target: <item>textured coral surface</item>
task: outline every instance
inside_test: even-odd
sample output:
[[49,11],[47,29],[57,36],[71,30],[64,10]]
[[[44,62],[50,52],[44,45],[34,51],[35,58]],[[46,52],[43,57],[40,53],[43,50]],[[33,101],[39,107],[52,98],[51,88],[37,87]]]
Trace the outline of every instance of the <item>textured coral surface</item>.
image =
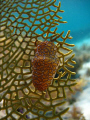
[[[67,23],[60,20],[63,18],[61,17],[57,14],[64,11],[59,9],[61,4],[56,5],[55,0],[5,0],[1,0],[0,5],[0,10],[1,14],[0,21],[0,105],[1,103],[0,109],[0,113],[5,113],[3,114],[5,115],[1,114],[0,119],[9,120],[19,119],[20,120],[24,119],[38,120],[42,120],[44,119],[49,120],[58,119],[62,119],[62,115],[69,109],[67,108],[64,109],[64,106],[61,110],[61,105],[65,103],[66,93],[66,88],[71,91],[72,91],[72,86],[76,85],[75,84],[75,80],[71,79],[71,75],[76,74],[69,69],[69,68],[73,68],[73,63],[74,65],[75,61],[73,61],[74,54],[70,54],[73,52],[70,48],[74,46],[74,45],[66,43],[66,40],[72,38],[69,36],[70,32],[69,30],[64,38],[63,35],[64,32],[60,33],[56,32],[57,28],[55,27],[60,23]],[[33,85],[32,80],[32,67],[31,62],[35,55],[36,44],[34,43],[39,40],[44,41],[51,41],[51,43],[56,45],[58,58],[60,63],[57,70],[57,73],[52,81],[52,84],[47,88],[47,92],[45,93],[42,92],[37,90]],[[42,62],[41,58],[39,61]],[[53,28],[53,32],[52,30],[51,28]]]

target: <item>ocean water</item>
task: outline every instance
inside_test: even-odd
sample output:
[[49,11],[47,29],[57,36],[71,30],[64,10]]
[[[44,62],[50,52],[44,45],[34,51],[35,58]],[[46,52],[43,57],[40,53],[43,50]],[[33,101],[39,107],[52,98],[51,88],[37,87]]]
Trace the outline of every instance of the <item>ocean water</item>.
[[[60,33],[63,31],[64,31],[64,35],[66,34],[68,30],[72,30],[71,31],[70,35],[74,38],[70,40],[67,40],[68,43],[72,43],[76,45],[75,46],[79,48],[80,47],[84,45],[90,45],[90,0],[61,0],[57,0],[56,4],[58,4],[59,1],[61,2],[61,10],[63,10],[66,12],[58,14],[61,16],[62,16],[63,20],[62,18],[63,21],[67,21],[67,23],[58,25],[57,28],[58,28],[57,32]],[[87,86],[79,97],[78,100],[80,107],[82,107],[84,115],[85,115],[86,118],[87,116],[87,120],[90,120],[90,112],[89,114],[90,106],[90,97],[86,97],[86,96],[90,96],[90,86],[89,88],[90,83],[90,81],[88,86]],[[86,69],[85,67],[83,71],[83,68],[81,68],[81,76],[84,71],[85,74],[85,69]],[[16,17],[18,17],[18,14],[15,13]],[[87,67],[88,65],[90,69],[90,64],[87,65]],[[27,31],[29,30],[26,27]],[[87,63],[84,65],[86,66]],[[88,106],[88,110],[87,108]],[[13,18],[12,19],[13,21]]]
[[[79,49],[79,51],[78,51],[79,53],[81,49],[80,49],[82,46],[86,46],[86,48],[85,49],[85,50],[83,50],[82,55],[78,56],[77,55],[77,59],[80,59],[80,56],[82,56],[85,58],[84,54],[83,52],[86,50],[86,52],[85,54],[88,56],[89,51],[87,50],[86,49],[87,48],[88,48],[89,45],[90,47],[90,0],[60,0],[61,2],[61,9],[65,11],[64,13],[60,14],[63,18],[63,20],[67,21],[69,23],[64,24],[60,24],[58,27],[58,32],[65,31],[65,35],[68,30],[72,30],[71,31],[70,35],[74,38],[70,40],[67,40],[68,43],[73,43],[77,49]],[[87,84],[80,94],[78,98],[77,96],[77,102],[74,104],[78,107],[80,107],[81,111],[86,119],[86,120],[90,120],[90,72],[88,72],[88,76],[86,73],[89,69],[90,71],[90,56],[87,61],[89,62],[87,62],[82,59],[83,63],[79,69],[79,71],[77,71],[80,76],[79,80],[80,79],[83,79]]]
[[[60,13],[60,17],[61,16],[63,17],[62,21],[63,20],[68,22],[65,24],[60,24],[58,27],[58,32],[65,31],[65,33],[69,30],[71,30],[71,34],[70,34],[73,38],[72,40],[68,40],[69,43],[74,43],[75,45],[79,45],[79,46],[85,43],[86,43],[90,44],[90,0],[77,0],[79,1],[75,0],[60,0],[61,2],[61,9],[65,11],[64,13]],[[58,0],[57,1],[58,3]]]
[[[74,38],[71,40],[67,40],[68,43],[73,43],[73,44],[81,46],[84,42],[84,41],[88,41],[85,43],[89,42],[87,43],[90,44],[90,0],[77,0],[79,1],[75,0],[56,0],[56,6],[60,1],[61,3],[61,10],[64,10],[64,12],[62,13],[59,12],[58,16],[59,14],[62,18],[62,21],[67,21],[67,23],[63,24],[62,23],[55,27],[59,28],[57,30],[58,33],[62,33],[60,32],[64,31],[64,37],[69,29],[71,31],[70,35]],[[13,13],[17,18],[18,16],[17,12],[16,11],[15,13]],[[29,25],[32,23],[28,22],[28,20],[24,21]],[[25,28],[27,32],[30,29],[27,26]],[[24,14],[21,16],[26,17],[28,16]],[[20,4],[21,6],[25,6],[21,3]],[[18,7],[19,11],[23,11],[19,8]],[[12,21],[14,20],[13,16],[12,19],[11,17]],[[30,5],[27,5],[27,7],[30,7]],[[33,20],[33,18],[29,18],[32,20]],[[39,31],[38,32],[39,34]]]

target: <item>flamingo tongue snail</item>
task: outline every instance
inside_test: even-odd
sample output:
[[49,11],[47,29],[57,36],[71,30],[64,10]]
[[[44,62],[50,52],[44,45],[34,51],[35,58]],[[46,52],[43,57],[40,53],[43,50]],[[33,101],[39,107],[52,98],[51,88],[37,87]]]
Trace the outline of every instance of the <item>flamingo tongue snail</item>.
[[45,91],[50,85],[55,75],[59,62],[59,60],[56,54],[57,50],[56,46],[54,45],[55,44],[49,41],[45,41],[43,42],[42,42],[37,46],[35,56],[33,60],[32,61],[32,81],[36,89],[38,89],[40,91]]

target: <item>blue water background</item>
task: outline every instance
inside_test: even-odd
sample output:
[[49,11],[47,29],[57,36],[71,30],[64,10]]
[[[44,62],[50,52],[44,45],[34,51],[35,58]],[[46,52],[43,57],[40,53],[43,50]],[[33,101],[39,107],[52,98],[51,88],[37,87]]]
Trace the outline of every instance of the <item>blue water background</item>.
[[[57,32],[65,31],[65,35],[69,29],[70,31],[71,29],[71,34],[70,34],[73,38],[72,40],[68,40],[69,43],[73,43],[77,45],[77,44],[81,44],[86,42],[87,44],[87,41],[89,45],[90,43],[90,0],[60,0],[62,2],[61,3],[61,10],[62,10],[66,11],[64,13],[60,13],[60,17],[61,16],[64,18],[61,20],[69,22],[65,24],[61,24],[58,26],[58,30]],[[56,1],[58,2],[56,3],[58,3],[59,0]]]
[[[68,22],[63,24],[61,23],[57,26],[55,26],[59,29],[57,29],[57,33],[62,33],[60,32],[64,31],[64,37],[69,29],[71,31],[70,34],[73,38],[74,39],[68,40],[66,42],[75,44],[76,45],[81,45],[85,42],[89,44],[90,44],[90,0],[56,0],[56,4],[57,6],[60,1],[61,3],[61,10],[62,10],[66,11],[62,13],[60,11],[58,15],[62,17],[62,21],[66,21]],[[26,19],[22,22],[24,23],[24,22],[28,24],[30,27],[31,23],[27,20]],[[14,14],[16,18],[19,14],[16,12],[14,12],[13,14],[12,12],[12,16]],[[26,14],[22,14],[22,17],[27,18],[27,15]],[[29,27],[27,26],[25,27],[26,31],[29,31]],[[13,22],[15,20],[14,16],[12,19],[12,17],[10,18]],[[26,5],[21,3],[19,4],[24,7]],[[23,9],[19,8],[18,7],[19,11],[23,11],[21,10]],[[20,22],[21,21],[19,17],[18,22]],[[33,21],[33,18],[30,18],[31,21]],[[32,29],[32,30],[35,29],[35,25]],[[31,4],[27,5],[28,7],[32,7],[29,5]],[[19,24],[19,26],[23,26],[21,25]],[[34,15],[33,12],[32,14]],[[39,29],[38,32],[39,34]],[[5,19],[4,17],[3,19]],[[15,22],[14,24],[16,24]],[[42,32],[41,30],[40,32]]]

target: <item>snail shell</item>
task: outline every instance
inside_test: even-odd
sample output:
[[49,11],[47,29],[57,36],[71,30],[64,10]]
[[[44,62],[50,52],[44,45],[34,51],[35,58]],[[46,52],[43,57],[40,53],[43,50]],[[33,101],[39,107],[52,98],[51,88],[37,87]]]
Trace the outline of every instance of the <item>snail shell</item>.
[[37,46],[35,56],[33,60],[32,61],[32,81],[36,89],[38,89],[40,91],[45,91],[50,85],[55,75],[59,62],[59,60],[56,54],[57,50],[55,45],[53,45],[55,44],[49,41],[45,41],[43,42],[42,42]]

